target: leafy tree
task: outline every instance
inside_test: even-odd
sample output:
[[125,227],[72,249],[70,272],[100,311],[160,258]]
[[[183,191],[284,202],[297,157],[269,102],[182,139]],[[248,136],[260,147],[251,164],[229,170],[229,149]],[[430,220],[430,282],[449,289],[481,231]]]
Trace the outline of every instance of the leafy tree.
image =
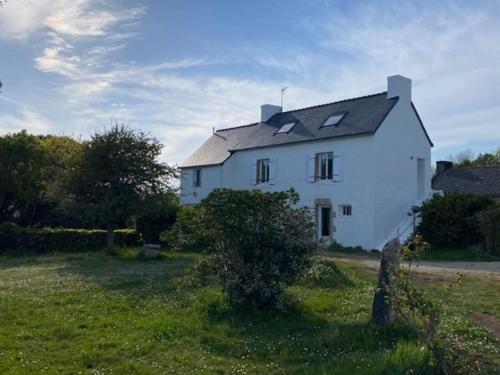
[[177,213],[179,209],[179,200],[176,194],[169,192],[165,193],[161,193],[148,195],[142,201],[140,205],[140,211],[135,218],[136,229],[142,236],[145,242],[158,242],[160,239],[160,234],[171,227],[175,223]]
[[298,196],[294,191],[272,193],[255,190],[236,191],[228,189],[217,189],[201,202],[198,217],[201,232],[217,256],[219,277],[224,291],[231,304],[257,309],[271,309],[282,305],[284,287],[298,278],[309,264],[309,256],[315,247],[314,228],[309,211],[305,208],[293,208],[292,204],[298,203]]
[[200,205],[196,206],[181,206],[176,214],[176,220],[174,225],[168,230],[161,233],[160,237],[161,241],[168,243],[173,248],[177,250],[200,251],[205,251],[208,245],[209,245],[204,235],[202,225],[202,211]]
[[76,197],[86,206],[86,210],[101,224],[107,226],[107,246],[113,246],[114,240],[114,234],[113,229],[119,224],[124,222],[139,211],[140,203],[150,194],[157,194],[171,190],[170,179],[176,175],[175,169],[157,160],[163,147],[158,140],[141,131],[134,131],[127,127],[117,125],[106,131],[95,133],[89,141],[83,143],[82,153],[71,179],[71,186]]
[[16,219],[19,223],[28,224],[31,216],[28,214],[39,199],[44,189],[44,166],[46,162],[43,149],[37,137],[30,135],[25,131],[17,133],[10,134],[0,137],[0,159],[2,162],[2,168],[0,168],[0,221],[4,221]]
[[449,159],[452,160],[457,167],[481,167],[496,166],[500,166],[500,148],[498,148],[496,152],[490,153],[482,153],[475,157],[471,150],[465,150],[455,155],[450,155]]
[[472,163],[474,167],[479,167],[496,166],[500,166],[500,149],[499,147],[495,153],[488,153],[480,154]]
[[82,150],[82,143],[69,137],[63,136],[48,135],[46,136],[37,136],[43,150],[45,162],[43,168],[43,182],[44,188],[32,213],[32,224],[47,226],[82,227],[83,225],[82,211],[70,194],[67,188],[70,171],[73,170]]

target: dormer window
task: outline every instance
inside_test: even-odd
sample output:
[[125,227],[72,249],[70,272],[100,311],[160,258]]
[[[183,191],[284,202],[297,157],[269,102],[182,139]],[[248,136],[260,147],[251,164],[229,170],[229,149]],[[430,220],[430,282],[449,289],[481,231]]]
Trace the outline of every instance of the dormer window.
[[281,127],[276,133],[276,134],[281,133],[287,133],[294,127],[295,123],[296,122],[290,122],[292,123],[287,123],[281,126]]
[[345,113],[339,113],[341,114],[336,114],[331,116],[326,120],[322,126],[325,127],[337,125],[343,117],[344,117]]

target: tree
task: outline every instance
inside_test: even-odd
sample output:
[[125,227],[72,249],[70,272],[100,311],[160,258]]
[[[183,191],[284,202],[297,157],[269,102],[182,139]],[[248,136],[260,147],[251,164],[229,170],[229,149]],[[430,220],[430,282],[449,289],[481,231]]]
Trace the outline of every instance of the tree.
[[499,147],[495,153],[488,153],[480,154],[472,163],[474,167],[481,167],[496,166],[500,166],[500,149]]
[[496,152],[490,153],[482,153],[475,157],[471,150],[465,150],[455,155],[450,155],[449,159],[453,161],[456,166],[461,167],[481,167],[496,166],[500,166],[500,148],[498,148]]
[[28,213],[37,202],[44,189],[44,167],[46,162],[43,149],[37,137],[29,134],[24,130],[18,133],[10,134],[0,137],[0,159],[2,162],[2,168],[0,168],[0,221],[17,219],[17,221],[24,224],[28,224],[30,215]]
[[450,155],[449,158],[456,166],[463,167],[471,167],[474,156],[473,152],[469,149],[467,149],[460,152],[455,155]]
[[107,246],[114,246],[114,230],[117,225],[124,222],[137,212],[141,201],[149,194],[156,194],[171,190],[170,182],[172,177],[176,177],[176,170],[157,160],[163,147],[158,140],[141,131],[134,131],[127,127],[115,125],[109,130],[102,132],[95,133],[89,141],[84,142],[80,159],[71,178],[71,185],[75,195],[85,206],[87,211],[101,224],[106,226],[107,232]]
[[135,226],[137,231],[141,234],[144,241],[148,243],[157,243],[160,239],[160,234],[171,227],[176,222],[176,216],[180,206],[178,196],[172,192],[162,193],[152,194],[145,197],[141,202],[139,211],[136,215],[135,220]]
[[315,248],[314,229],[311,216],[307,208],[293,208],[292,205],[298,203],[298,196],[294,191],[284,192],[263,192],[259,190],[236,191],[228,189],[217,189],[201,202],[196,220],[211,250],[216,253],[219,277],[224,291],[230,303],[248,308],[261,309],[270,309],[281,306],[284,287],[297,279],[309,264],[309,256]]
[[68,180],[71,172],[74,168],[81,154],[83,146],[82,142],[66,136],[47,135],[45,136],[38,136],[39,141],[45,155],[44,178],[44,189],[34,213],[32,223],[48,226],[59,226],[76,228],[84,225],[82,211],[68,189]]

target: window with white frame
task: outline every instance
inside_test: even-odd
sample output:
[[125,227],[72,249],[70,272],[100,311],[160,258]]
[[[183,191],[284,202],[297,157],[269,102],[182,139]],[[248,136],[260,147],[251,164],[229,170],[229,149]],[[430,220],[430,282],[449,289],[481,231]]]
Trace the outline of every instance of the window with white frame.
[[201,187],[202,179],[202,175],[201,168],[195,168],[193,172],[193,186],[196,187]]
[[322,153],[317,153],[315,161],[315,180],[329,180],[333,179],[333,152],[326,152]]
[[347,205],[341,205],[339,206],[339,210],[342,214],[342,216],[351,216],[352,214],[352,207],[353,206],[345,204]]
[[258,161],[257,159],[256,178],[256,182],[257,184],[264,183],[268,183],[269,181],[270,172],[269,159],[259,159]]

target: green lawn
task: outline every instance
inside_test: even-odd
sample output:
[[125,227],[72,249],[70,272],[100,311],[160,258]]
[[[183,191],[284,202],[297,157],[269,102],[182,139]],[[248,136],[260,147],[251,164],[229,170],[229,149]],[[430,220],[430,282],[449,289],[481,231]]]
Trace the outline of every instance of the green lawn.
[[[289,293],[296,300],[295,307],[286,313],[255,316],[236,312],[225,303],[217,286],[194,283],[186,278],[189,268],[201,255],[170,253],[158,260],[141,260],[134,257],[136,251],[130,250],[116,256],[101,254],[53,255],[25,258],[3,258],[0,262],[0,373],[17,374],[31,373],[160,374],[204,374],[291,374],[400,374],[433,373],[424,366],[426,353],[416,344],[415,338],[403,327],[379,328],[369,323],[374,276],[355,266],[340,265],[339,286],[321,287],[300,284],[289,289]],[[460,333],[470,348],[483,354],[484,373],[492,373],[499,363],[500,344],[483,328],[468,318],[475,311],[492,314],[500,319],[500,286],[498,280],[465,279],[460,289],[446,292],[441,287],[443,280],[423,280],[435,297],[452,302],[445,318],[446,329]]]

